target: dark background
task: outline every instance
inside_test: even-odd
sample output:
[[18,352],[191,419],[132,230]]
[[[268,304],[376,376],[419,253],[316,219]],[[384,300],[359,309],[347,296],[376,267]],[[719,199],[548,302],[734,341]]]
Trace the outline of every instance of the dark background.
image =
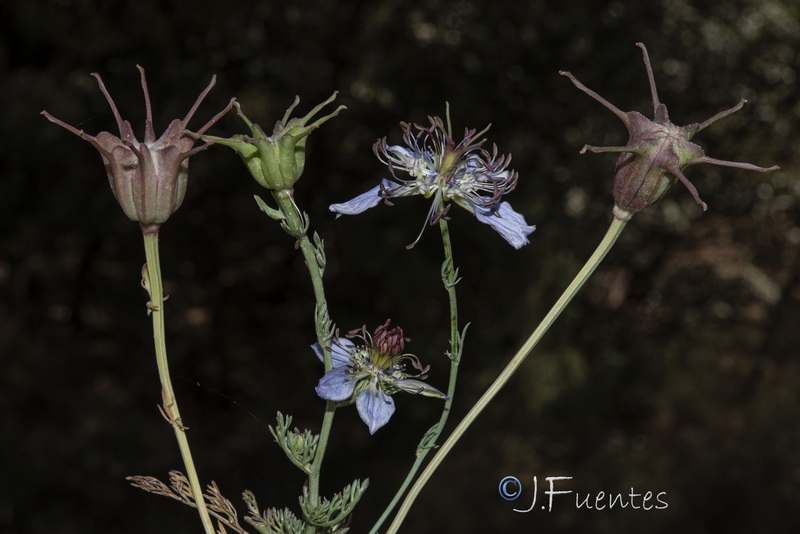
[[[333,317],[342,329],[378,325],[390,316],[413,339],[407,348],[431,365],[430,382],[446,384],[447,302],[439,277],[441,250],[437,231],[429,228],[414,251],[405,251],[423,223],[429,203],[416,197],[337,221],[326,209],[371,187],[387,174],[370,150],[378,136],[400,142],[399,120],[423,122],[450,102],[455,130],[493,124],[490,136],[521,176],[510,202],[539,228],[526,248],[516,251],[461,209],[451,210],[462,323],[471,322],[450,430],[502,368],[599,242],[610,220],[613,155],[578,155],[582,144],[622,145],[627,137],[619,120],[556,73],[565,68],[623,110],[652,111],[638,40],[648,44],[661,98],[678,124],[702,121],[746,96],[746,108],[697,135],[710,156],[783,167],[771,176],[704,165],[686,170],[710,208],[704,214],[680,184],[657,205],[637,215],[601,268],[515,377],[463,438],[423,492],[405,524],[404,532],[798,532],[800,489],[798,406],[800,319],[800,209],[797,199],[800,9],[794,0],[608,2],[396,1],[216,2],[6,1],[0,7],[0,418],[0,532],[199,532],[195,511],[128,486],[124,476],[183,469],[173,435],[156,410],[160,394],[139,270],[145,259],[139,231],[113,200],[96,150],[37,114],[43,109],[90,133],[115,129],[112,115],[89,72],[100,72],[117,105],[141,136],[144,113],[136,63],[146,67],[158,133],[187,110],[214,72],[219,82],[189,126],[198,127],[236,95],[250,117],[269,130],[298,93],[301,115],[336,89],[349,109],[310,137],[306,173],[296,188],[298,201],[326,242],[329,261],[326,280]],[[215,481],[237,506],[242,489],[254,490],[262,507],[295,505],[305,477],[287,462],[265,428],[278,410],[295,415],[295,423],[317,431],[324,403],[312,393],[322,368],[313,355],[312,294],[304,266],[289,237],[258,211],[251,195],[261,192],[232,151],[218,147],[193,157],[186,202],[161,230],[162,266],[168,291],[167,334],[173,377],[202,479]],[[354,517],[353,532],[368,531],[404,475],[420,435],[438,418],[438,401],[398,394],[396,417],[372,438],[352,407],[338,411],[322,483],[328,496],[357,476],[372,482]],[[530,493],[514,504],[500,499],[496,484],[506,475],[519,476],[529,493],[532,476],[573,476],[565,489],[593,493],[666,492],[667,510],[577,511],[569,495],[548,512],[514,513],[511,508],[528,508]],[[233,114],[211,130],[222,136],[245,131]]]

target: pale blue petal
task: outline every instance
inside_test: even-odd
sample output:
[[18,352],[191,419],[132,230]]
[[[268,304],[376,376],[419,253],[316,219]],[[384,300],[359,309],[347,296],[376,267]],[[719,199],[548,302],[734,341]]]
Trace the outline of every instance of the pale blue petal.
[[[352,362],[351,353],[355,346],[353,342],[346,338],[335,338],[331,346],[332,366],[335,368],[341,366],[349,366]],[[320,361],[324,361],[324,353],[319,343],[314,343],[311,347]]]
[[350,399],[355,389],[356,382],[351,375],[347,373],[347,368],[343,367],[337,367],[326,373],[320,380],[315,389],[319,397],[329,401],[333,401],[338,402]]
[[473,154],[469,156],[466,162],[464,170],[464,174],[470,178],[482,182],[502,182],[508,180],[510,173],[508,170],[496,171],[489,169],[483,159],[479,156]]
[[383,179],[380,185],[375,187],[364,193],[346,202],[337,204],[333,204],[329,206],[330,211],[337,213],[337,218],[342,215],[356,215],[378,205],[385,198],[380,195],[381,189],[390,191],[398,185],[387,179]]
[[529,226],[522,215],[514,211],[508,202],[501,202],[492,209],[479,206],[474,206],[474,212],[479,221],[489,225],[493,228],[510,244],[515,248],[519,249],[523,246],[529,244],[527,236],[533,232],[536,228],[535,226]]
[[356,400],[356,406],[361,419],[368,425],[370,434],[374,434],[378,429],[387,423],[395,411],[395,407],[393,399],[381,391],[371,387],[360,394]]
[[410,168],[419,157],[414,151],[398,145],[387,146],[386,151],[390,156],[393,162],[401,163],[406,168]]
[[355,344],[350,340],[346,338],[336,338],[332,344],[331,351],[332,361],[333,367],[348,366],[352,364],[352,353],[355,349]]

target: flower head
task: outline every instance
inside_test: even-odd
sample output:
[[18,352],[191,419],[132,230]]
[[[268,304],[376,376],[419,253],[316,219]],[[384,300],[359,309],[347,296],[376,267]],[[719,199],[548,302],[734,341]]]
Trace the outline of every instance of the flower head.
[[[52,122],[64,128],[92,144],[101,154],[113,193],[126,215],[139,223],[145,233],[157,233],[161,224],[181,205],[185,195],[188,177],[188,157],[206,148],[208,144],[193,149],[196,140],[185,133],[186,126],[207,94],[215,84],[215,75],[184,118],[173,120],[159,139],[155,138],[150,100],[144,69],[137,65],[141,75],[141,83],[145,99],[146,119],[143,143],[137,140],[129,121],[122,119],[99,74],[92,73],[111,108],[120,131],[120,138],[108,132],[101,132],[95,136],[89,135],[43,111],[43,115]],[[229,105],[203,126],[199,132],[204,132],[230,110],[236,99],[232,99]]]
[[[371,434],[387,423],[395,410],[394,401],[390,396],[399,391],[444,399],[449,398],[437,389],[424,382],[428,368],[423,366],[415,355],[403,353],[406,339],[400,327],[389,328],[390,319],[370,334],[363,328],[351,332],[344,338],[334,337],[331,348],[333,368],[321,378],[316,388],[317,395],[326,400],[336,402],[350,401],[354,398],[359,415],[368,426]],[[320,344],[313,344],[312,348],[322,362],[324,356]],[[406,370],[407,363],[419,372],[410,375]],[[355,338],[361,341],[358,345],[347,338]]]
[[339,106],[332,112],[309,123],[311,119],[321,111],[323,107],[335,100],[337,92],[325,101],[313,108],[306,116],[299,118],[289,118],[300,101],[297,96],[292,104],[286,111],[283,118],[276,123],[271,136],[267,136],[262,128],[248,119],[241,110],[240,105],[236,104],[237,113],[251,131],[252,136],[242,135],[235,135],[230,138],[198,135],[201,139],[230,147],[240,155],[254,179],[265,188],[275,191],[289,190],[300,177],[304,169],[305,159],[305,149],[308,136],[323,123],[336,116],[347,107]]
[[[481,147],[486,140],[481,138],[489,127],[478,133],[474,130],[466,130],[463,140],[457,143],[453,137],[448,108],[445,123],[438,117],[429,117],[430,126],[401,124],[405,146],[388,145],[386,138],[381,139],[373,146],[377,156],[388,168],[393,180],[384,179],[379,185],[347,202],[331,205],[330,210],[340,215],[358,214],[383,202],[391,206],[390,198],[417,195],[434,199],[425,223],[435,224],[448,213],[450,200],[475,215],[480,221],[489,225],[513,246],[518,249],[529,243],[527,236],[535,230],[535,226],[529,226],[522,215],[514,211],[501,197],[515,189],[518,177],[517,173],[508,169],[512,157],[499,155],[496,145],[491,153]],[[398,170],[409,176],[398,176]],[[418,242],[418,238],[408,248]]]
[[616,152],[621,153],[617,161],[613,185],[613,194],[615,202],[615,215],[619,218],[628,219],[634,213],[658,201],[678,179],[690,192],[697,203],[706,211],[707,205],[700,198],[696,188],[683,173],[682,169],[690,165],[704,163],[764,172],[778,170],[778,166],[766,168],[747,163],[719,160],[705,156],[703,149],[690,141],[694,135],[716,121],[741,109],[746,100],[742,100],[732,108],[718,113],[702,123],[696,123],[681,127],[670,122],[666,106],[659,101],[649,57],[644,43],[636,43],[642,51],[652,96],[654,111],[654,120],[648,119],[638,112],[624,112],[578,81],[571,73],[564,71],[559,72],[570,79],[577,88],[596,100],[611,111],[626,124],[629,134],[627,146],[615,147],[601,147],[586,145],[580,150],[582,154],[586,152]]

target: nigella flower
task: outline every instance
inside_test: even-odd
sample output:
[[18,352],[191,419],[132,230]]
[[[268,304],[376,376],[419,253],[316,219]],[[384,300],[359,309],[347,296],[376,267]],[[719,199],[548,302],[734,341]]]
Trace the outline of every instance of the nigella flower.
[[[464,139],[458,143],[453,139],[448,107],[446,116],[447,125],[438,117],[429,117],[430,126],[402,124],[405,147],[396,145],[389,146],[385,137],[374,145],[375,154],[388,167],[393,180],[385,179],[377,186],[347,202],[331,205],[330,210],[340,215],[354,215],[376,206],[382,201],[391,206],[390,198],[417,195],[434,199],[426,223],[434,224],[447,215],[452,201],[476,216],[478,220],[493,227],[505,240],[518,249],[529,243],[527,236],[535,230],[535,226],[529,226],[522,215],[514,211],[509,204],[500,199],[515,188],[518,177],[517,173],[508,169],[511,156],[499,156],[496,145],[491,153],[482,148],[485,139],[479,139],[489,127],[478,133],[474,130],[465,130]],[[407,173],[408,177],[397,176],[397,170]],[[422,235],[421,234],[408,248],[413,247]]]
[[[106,131],[92,136],[52,116],[46,111],[41,112],[46,118],[92,144],[101,154],[113,193],[125,213],[131,220],[139,222],[144,233],[152,234],[157,233],[161,225],[181,204],[185,195],[188,177],[188,160],[190,156],[208,147],[210,143],[194,148],[195,139],[185,133],[185,128],[200,104],[217,81],[215,75],[184,118],[173,120],[160,138],[156,139],[154,131],[150,99],[144,69],[137,65],[141,76],[141,84],[144,94],[146,114],[145,130],[143,142],[137,140],[129,121],[123,119],[98,73],[92,73],[110,106],[120,131],[120,138]],[[235,99],[231,99],[229,104],[198,131],[202,134],[232,108]]]
[[[321,378],[316,388],[317,395],[328,401],[343,402],[355,399],[356,408],[361,418],[368,426],[371,434],[388,422],[395,410],[394,401],[390,396],[399,391],[444,399],[449,398],[437,389],[422,381],[429,367],[424,367],[416,356],[402,353],[406,340],[400,327],[389,329],[391,320],[388,320],[371,335],[363,328],[350,332],[345,338],[333,337],[331,351],[333,368]],[[318,343],[311,347],[322,362],[324,354],[321,347]],[[417,372],[409,375],[405,368],[408,362]],[[359,345],[347,338],[357,338],[362,341]]]

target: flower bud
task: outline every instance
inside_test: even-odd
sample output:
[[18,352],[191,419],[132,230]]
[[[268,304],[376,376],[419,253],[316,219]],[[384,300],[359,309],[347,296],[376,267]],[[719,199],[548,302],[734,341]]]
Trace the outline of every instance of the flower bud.
[[307,115],[301,118],[289,118],[299,101],[297,96],[282,119],[276,123],[272,136],[267,136],[259,125],[251,122],[243,113],[238,103],[234,104],[238,114],[250,129],[253,136],[235,135],[229,138],[222,138],[197,134],[198,138],[232,148],[240,155],[255,180],[264,187],[273,191],[290,190],[303,172],[305,161],[305,147],[308,135],[329,119],[338,115],[346,106],[340,106],[331,113],[308,124],[312,117],[320,112],[323,107],[332,102],[337,96],[336,91],[331,97],[311,110]]
[[617,161],[613,185],[613,195],[615,202],[615,217],[626,218],[659,200],[676,181],[680,181],[690,192],[697,203],[706,211],[707,205],[700,198],[696,188],[682,172],[683,168],[700,162],[763,172],[778,170],[778,166],[764,168],[751,164],[714,159],[706,156],[702,148],[690,141],[695,134],[718,120],[739,110],[745,103],[744,99],[730,109],[718,113],[706,121],[681,127],[670,122],[666,106],[659,101],[649,57],[645,46],[641,43],[636,44],[642,51],[652,96],[654,111],[654,120],[647,119],[642,113],[622,111],[577,80],[571,73],[564,71],[559,72],[570,79],[577,88],[593,98],[610,110],[625,123],[629,133],[629,140],[625,146],[611,147],[584,146],[580,152],[616,152],[621,153]]
[[[46,111],[41,112],[47,119],[86,140],[99,151],[104,162],[113,194],[129,218],[139,222],[144,233],[157,233],[160,227],[181,204],[185,195],[188,177],[188,157],[206,148],[208,144],[193,149],[196,140],[185,133],[186,126],[202,101],[215,84],[215,75],[187,114],[182,120],[173,120],[160,138],[156,139],[154,133],[150,100],[144,69],[137,65],[140,72],[145,101],[146,117],[144,141],[140,143],[135,137],[130,122],[122,119],[100,76],[93,73],[103,94],[109,103],[120,131],[120,137],[104,131],[93,137],[52,116]],[[229,105],[202,127],[199,132],[204,132],[230,110],[236,99],[232,99]]]

